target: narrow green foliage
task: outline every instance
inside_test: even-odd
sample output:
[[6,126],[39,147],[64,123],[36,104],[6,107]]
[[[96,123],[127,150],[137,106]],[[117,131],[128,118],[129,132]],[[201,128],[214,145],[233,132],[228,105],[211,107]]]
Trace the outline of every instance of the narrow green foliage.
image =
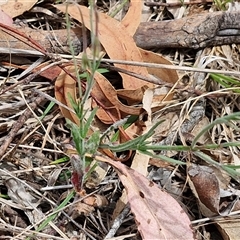
[[[89,168],[92,160],[86,157],[86,153],[95,154],[98,148],[100,140],[100,134],[98,130],[89,135],[89,130],[91,129],[91,125],[95,117],[98,108],[92,110],[88,116],[90,109],[86,109],[86,103],[88,100],[95,82],[94,76],[96,71],[103,73],[109,70],[99,68],[101,61],[99,56],[100,48],[100,43],[97,36],[98,33],[97,28],[98,21],[97,20],[98,16],[95,8],[95,4],[93,1],[89,1],[90,8],[91,40],[91,47],[92,51],[93,59],[89,60],[85,48],[82,56],[81,71],[75,60],[73,50],[72,53],[74,62],[78,85],[79,96],[79,100],[75,101],[72,96],[68,96],[73,109],[78,119],[79,120],[77,124],[70,122],[72,121],[67,120],[67,124],[71,131],[72,136],[79,158],[74,158],[74,160],[71,159],[73,170],[73,176],[72,181],[74,181],[75,189],[78,184],[82,185],[86,179],[86,177],[91,169]],[[69,22],[68,14],[66,17]],[[84,92],[83,89],[82,84],[84,84]],[[79,184],[77,181],[79,178]]]
[[51,101],[45,110],[42,115],[39,119],[39,121],[42,121],[47,114],[48,114],[55,104],[53,101]]
[[2,194],[0,194],[0,198],[3,198],[9,200],[10,199],[8,195]]
[[55,165],[68,162],[69,161],[69,157],[64,157],[59,159],[58,159],[54,161],[50,162],[50,165]]
[[240,165],[224,165],[228,168],[233,169],[240,169]]
[[[82,69],[86,71],[86,70],[91,68],[91,62],[90,62],[86,53],[84,53],[83,52],[82,57],[81,63]],[[85,73],[86,76],[82,78],[87,78],[88,74],[87,76],[87,73]],[[78,76],[81,77],[81,75]]]
[[206,144],[202,146],[195,146],[196,151],[197,150],[206,149],[220,149],[230,147],[240,147],[240,142],[224,142],[226,143],[216,144]]
[[226,11],[227,9],[227,4],[233,1],[231,0],[214,0],[214,2],[218,10],[222,11]]
[[[78,104],[80,103],[74,101],[73,97],[68,93],[68,97],[70,101],[72,107],[74,111],[78,117],[82,115],[83,110],[81,104]],[[80,119],[79,119],[80,121],[82,120]]]
[[172,164],[186,165],[186,163],[181,161],[177,160],[174,159],[161,154],[153,154],[152,152],[145,150],[144,151],[140,150],[138,151],[149,156],[153,158],[157,158],[157,159],[165,161]]
[[66,118],[67,125],[71,130],[71,135],[72,133],[73,140],[75,144],[76,149],[78,153],[78,154],[82,155],[84,152],[84,150],[82,148],[82,143],[84,140],[83,138],[82,140],[80,133],[79,126],[67,119]]
[[194,155],[200,158],[206,162],[210,165],[214,166],[225,171],[226,172],[234,179],[239,182],[240,182],[240,172],[237,171],[231,167],[227,166],[229,165],[224,165],[220,163],[217,162],[211,158],[211,157],[204,153],[200,151],[197,151],[193,152]]
[[193,151],[193,154],[206,162],[210,165],[212,165],[216,167],[221,167],[221,164],[212,159],[210,156],[200,151]]
[[146,134],[142,135],[140,140],[138,144],[141,145],[149,138],[154,134],[156,128],[163,122],[165,121],[163,120],[162,120],[158,122],[154,125],[153,126]]
[[238,182],[240,182],[240,172],[226,165],[222,165],[221,168],[225,171],[234,179]]
[[[102,74],[109,72],[110,71],[104,68],[98,68],[97,71],[98,72]],[[85,72],[81,74],[78,76],[82,79],[86,79],[88,76],[87,72]]]
[[107,148],[115,152],[121,152],[129,150],[137,150],[146,143],[145,141],[154,134],[154,131],[160,123],[164,122],[162,121],[160,121],[156,123],[147,133],[137,137],[137,138],[131,140],[127,142],[117,145],[109,145],[101,144],[100,147],[103,148]]
[[97,108],[94,108],[91,112],[88,118],[83,126],[82,125],[83,130],[82,135],[83,133],[82,137],[85,138],[87,137],[87,134],[90,128],[96,114],[97,110]]
[[[124,130],[126,129],[134,123],[138,118],[138,116],[132,115],[128,117],[126,121],[123,125],[124,126],[122,126]],[[113,136],[111,139],[111,143],[112,142],[118,141],[117,140],[119,136],[119,129]],[[106,133],[107,133],[115,129],[114,125],[112,125],[109,127],[109,131],[106,131]]]
[[232,121],[240,120],[240,112],[235,112],[237,113],[233,113],[220,118],[218,118],[208,125],[201,130],[194,139],[191,145],[193,150],[195,146],[200,137],[207,132],[214,126],[218,124],[220,124],[224,123],[231,126],[232,127],[237,130],[240,131],[235,125],[231,124],[231,120]]
[[139,149],[137,150],[146,151],[144,150],[160,151],[191,151],[191,146],[176,145],[170,146],[172,145],[154,145],[146,143],[142,144],[144,145],[139,146]]
[[84,124],[82,119],[80,126],[77,125],[68,120],[66,120],[68,125],[71,130],[72,135],[75,145],[76,149],[78,153],[82,158],[83,159],[85,158],[85,154],[88,153],[94,154],[97,150],[99,145],[100,139],[100,132],[98,131],[93,132],[90,136],[88,136],[88,132],[91,126],[91,124],[95,116],[97,109],[96,107],[95,109],[93,109],[88,117],[84,122]]
[[[99,55],[100,49],[100,45],[98,37],[98,15],[96,11],[94,2],[92,0],[88,2],[90,6],[91,30],[91,38],[93,59],[89,60],[85,50],[82,56],[82,60],[81,71],[74,60],[77,77],[79,93],[79,99],[76,103],[71,96],[68,96],[71,102],[73,108],[79,120],[78,125],[67,120],[67,124],[71,130],[72,135],[79,158],[77,161],[82,161],[79,165],[81,169],[81,176],[84,182],[89,177],[95,166],[91,166],[92,159],[85,156],[87,153],[95,155],[99,148],[108,149],[114,152],[122,152],[132,150],[136,150],[153,158],[169,162],[169,163],[182,165],[186,163],[160,154],[155,154],[154,151],[175,151],[180,152],[182,151],[189,152],[209,164],[222,169],[235,179],[239,179],[239,174],[233,166],[223,165],[215,161],[202,150],[209,149],[218,149],[230,147],[239,147],[240,143],[236,142],[230,142],[219,144],[208,144],[199,146],[197,144],[201,136],[212,129],[216,124],[226,124],[239,131],[240,131],[233,122],[240,120],[240,113],[233,113],[215,120],[200,131],[193,140],[191,146],[176,145],[172,146],[154,145],[148,140],[154,134],[156,127],[164,121],[161,121],[155,124],[148,132],[129,141],[116,145],[112,144],[119,138],[119,131],[116,132],[111,139],[109,144],[104,144],[102,143],[109,134],[117,129],[121,126],[125,129],[135,122],[138,116],[131,116],[125,119],[120,120],[108,128],[100,137],[100,131],[94,131],[90,136],[89,131],[94,120],[98,108],[91,110],[91,114],[88,114],[90,110],[85,108],[86,103],[89,98],[95,82],[94,80],[94,76],[97,71],[101,73],[109,72],[108,70],[100,68],[100,63],[101,61]],[[240,93],[240,84],[238,80],[233,78],[218,74],[210,74],[211,78],[226,88],[237,88],[233,90],[236,93]],[[215,0],[216,5],[223,8],[229,0],[222,2],[218,0]],[[122,8],[127,1],[124,0],[120,8]],[[81,85],[84,80],[84,92],[82,85]],[[67,24],[69,20],[67,17]]]
[[220,74],[210,74],[210,76],[213,80],[217,82],[221,85],[226,88],[237,88],[232,90],[232,91],[236,93],[240,93],[240,81],[237,79],[235,79],[229,76],[227,76]]
[[[69,194],[64,200],[56,209],[53,213],[50,214],[46,220],[42,222],[38,228],[35,230],[38,232],[42,231],[49,223],[55,219],[61,210],[62,209],[67,205],[74,196],[74,191],[71,191]],[[27,240],[33,239],[29,237],[28,236]]]
[[90,136],[86,142],[85,147],[86,147],[86,151],[91,154],[95,154],[96,153],[100,143],[100,132],[98,131],[94,131],[96,132],[93,132],[91,136]]

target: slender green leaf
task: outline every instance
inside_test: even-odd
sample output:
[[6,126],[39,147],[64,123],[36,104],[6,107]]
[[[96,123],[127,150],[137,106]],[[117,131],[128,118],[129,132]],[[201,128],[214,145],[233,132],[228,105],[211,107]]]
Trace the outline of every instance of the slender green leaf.
[[64,157],[59,159],[58,159],[54,161],[50,162],[50,165],[55,165],[68,162],[69,161],[69,157]]
[[42,121],[47,114],[48,114],[55,104],[52,100],[48,105],[44,112],[43,112],[42,116],[40,116],[39,120]]
[[225,142],[227,143],[215,144],[208,144],[199,146],[195,146],[194,148],[195,150],[210,149],[221,149],[229,147],[240,147],[240,142]]
[[80,121],[81,122],[82,118],[81,120],[82,113],[83,115],[82,105],[76,102],[75,101],[71,95],[69,94],[68,93],[68,97],[70,101],[71,105],[73,109]]
[[158,155],[154,154],[149,151],[142,151],[140,150],[138,151],[149,156],[153,158],[156,158],[170,163],[173,164],[186,165],[186,163],[181,161],[177,160],[174,159],[160,154]]
[[233,169],[226,165],[222,165],[222,169],[226,171],[230,176],[238,182],[240,182],[240,172],[236,171],[238,170]]
[[240,83],[238,79],[235,79],[229,76],[225,76],[221,74],[210,74],[210,76],[213,80],[217,82],[226,88],[231,88],[235,86],[237,86],[235,87],[237,88],[232,91],[235,92],[240,93],[240,89],[236,89],[240,87]]
[[143,144],[145,141],[153,135],[155,130],[161,123],[165,121],[166,120],[162,120],[154,124],[146,134],[142,135],[142,137],[140,141],[139,140],[139,145]]
[[[233,113],[220,118],[218,118],[211,123],[209,124],[200,131],[194,139],[191,145],[192,147],[193,148],[194,148],[196,144],[200,137],[208,131],[215,125],[223,123],[227,124],[231,124],[231,121],[236,120],[240,120],[240,112],[235,112],[237,113]],[[232,127],[234,127],[233,125]]]
[[97,108],[94,108],[91,112],[89,116],[88,117],[88,118],[84,124],[82,124],[83,131],[82,134],[84,134],[80,137],[85,138],[86,138],[91,125],[94,118],[96,114],[97,110]]
[[81,138],[80,134],[79,130],[80,131],[78,126],[74,123],[67,119],[66,120],[68,126],[71,130],[71,135],[72,133],[73,140],[75,144],[76,149],[79,154],[82,155],[84,150],[83,147],[83,143],[84,139]]
[[240,169],[240,165],[224,165],[227,167],[233,169]]
[[7,195],[5,194],[4,194],[0,194],[0,198],[9,199],[11,198]]
[[[89,72],[85,72],[81,74],[78,76],[82,79],[85,79],[89,77]],[[109,72],[109,70],[105,68],[98,68],[97,71],[98,72],[102,74]]]
[[129,150],[136,150],[137,148],[138,143],[141,137],[138,137],[134,139],[121,144],[115,145],[100,144],[99,148],[106,148],[111,150],[115,152],[121,152]]
[[[48,218],[43,222],[40,225],[36,230],[38,232],[39,232],[45,228],[49,223],[50,222],[54,220],[58,214],[59,211],[68,204],[70,200],[74,197],[74,191],[71,191],[69,194],[64,200],[56,209],[53,213],[49,214]],[[30,237],[28,237],[27,240],[30,240]]]
[[107,148],[115,152],[120,152],[130,150],[136,150],[140,148],[148,138],[154,134],[154,131],[156,128],[162,121],[156,123],[147,133],[136,138],[128,141],[124,143],[117,145],[111,145],[101,144],[100,147],[103,148]]
[[211,157],[204,153],[200,151],[194,151],[193,154],[198,157],[200,158],[211,165],[218,167],[218,168],[222,166],[222,165],[211,158]]
[[[123,124],[123,128],[124,130],[128,128],[130,126],[139,118],[139,116],[133,115],[132,115],[129,117],[128,118],[125,124]],[[111,143],[112,142],[118,141],[117,140],[119,136],[119,129],[113,136],[111,139]],[[109,128],[109,129],[110,130],[105,132],[107,133],[114,130],[115,129],[114,126],[112,124]],[[112,128],[111,128],[112,126],[114,127]]]
[[228,165],[224,165],[217,162],[212,159],[211,157],[204,153],[200,151],[196,151],[192,153],[197,156],[209,164],[221,169],[228,173],[232,178],[239,182],[240,182],[240,173],[233,169],[228,167]]
[[138,150],[144,151],[145,150],[162,151],[190,151],[191,149],[191,147],[190,146],[176,145],[172,146],[168,145],[155,145],[149,144],[151,145],[147,144],[142,144],[144,145],[139,146]]

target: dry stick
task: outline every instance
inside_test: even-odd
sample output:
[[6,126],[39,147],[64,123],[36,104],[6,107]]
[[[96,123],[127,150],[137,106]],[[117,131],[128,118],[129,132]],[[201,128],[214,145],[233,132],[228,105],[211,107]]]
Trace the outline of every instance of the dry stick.
[[[145,62],[131,61],[111,59],[101,58],[103,59],[98,59],[102,61],[100,62],[111,63],[117,63],[121,64],[139,66],[153,68],[157,68],[161,69],[161,68],[174,70],[185,71],[196,72],[211,73],[222,74],[239,76],[240,74],[240,72],[236,71],[232,71],[220,70],[210,69],[195,67],[179,66],[166,64],[150,63]],[[92,60],[90,57],[89,60]],[[64,56],[62,57],[66,57],[68,56]],[[81,60],[81,58],[78,59]]]
[[32,80],[38,76],[43,72],[48,69],[54,66],[60,65],[62,63],[66,62],[65,60],[61,60],[61,61],[51,63],[37,71],[31,74],[25,78],[21,80],[20,80],[8,87],[1,89],[0,90],[0,95],[15,88],[17,86],[21,84],[25,84],[25,85],[29,84]]
[[181,48],[192,48],[197,49],[212,46],[223,45],[235,43],[235,44],[240,43],[240,14],[239,10],[234,12],[217,12],[196,14],[191,16],[175,20],[155,22],[147,22],[141,23],[134,36],[137,46],[145,49],[158,48],[174,48],[172,47]]
[[110,238],[114,237],[114,235],[115,235],[117,231],[120,227],[127,215],[130,211],[130,207],[128,203],[124,209],[114,221],[111,228],[105,238],[105,240],[109,239]]
[[[137,46],[145,49],[158,48],[192,48],[196,49],[213,46],[217,46],[227,44],[236,44],[240,43],[240,11],[230,12],[218,11],[220,12],[204,13],[196,14],[188,17],[180,18],[182,19],[154,22],[145,22],[140,24],[134,36],[135,41]],[[27,44],[29,39],[33,39],[46,49],[50,53],[59,53],[57,54],[69,53],[68,41],[66,29],[49,31],[37,30],[26,27],[22,27],[22,28],[15,26],[16,30],[14,31],[11,27],[12,32],[5,28],[5,38],[1,39],[0,44],[1,53],[6,53],[7,50],[11,49],[11,54],[17,54],[16,49],[18,49],[18,55],[20,50],[22,50],[22,54],[34,54],[33,48],[31,44]],[[73,46],[76,56],[82,51],[83,40],[82,37],[82,32],[80,28],[70,29],[70,34],[69,39]],[[40,51],[38,55],[43,51],[36,46],[34,46],[36,50]],[[24,41],[22,42],[16,39],[16,37],[20,37]],[[19,35],[19,32],[25,32],[23,36]],[[27,42],[26,36],[30,36]],[[61,49],[63,45],[65,49]]]
[[197,0],[199,1],[183,2],[170,3],[156,2],[145,2],[144,4],[147,6],[151,7],[156,6],[173,7],[184,6],[189,5],[202,4],[211,3],[214,1],[212,0]]
[[[25,111],[19,118],[12,128],[8,135],[3,142],[0,148],[0,161],[3,160],[4,155],[6,151],[6,150],[13,140],[17,133],[21,128],[27,120],[31,115],[32,113],[30,109],[29,108],[25,110]],[[43,100],[44,102],[45,98],[44,96],[39,96],[34,99],[33,100],[29,105],[33,111]]]
[[[134,36],[135,41],[137,46],[145,49],[158,48],[192,48],[196,49],[213,46],[217,46],[227,44],[236,44],[240,43],[240,11],[230,12],[218,11],[220,12],[203,13],[197,14],[179,19],[173,20],[154,22],[145,22],[140,24]],[[52,43],[56,37],[59,43],[65,47],[65,52],[69,52],[66,30],[53,30],[52,32],[46,31],[35,30],[27,27],[21,28],[17,30],[25,33],[45,48],[48,52],[57,53],[64,53],[63,49],[58,47],[59,44],[56,42]],[[21,41],[16,40],[15,36],[10,36],[6,34],[6,40],[2,39],[0,43],[0,49],[6,48],[7,49],[18,49],[33,50],[33,48],[25,44],[27,43],[22,44]],[[77,56],[82,50],[82,42],[83,42],[81,30],[80,28],[70,29],[70,35],[69,37]]]
[[172,88],[180,90],[185,91],[199,95],[203,94],[204,93],[198,90],[196,90],[192,87],[187,88],[186,86],[182,86],[167,82],[157,77],[153,76],[149,74],[148,78],[137,73],[129,71],[125,69],[120,68],[113,66],[108,65],[104,65],[107,69],[112,70],[119,72],[124,73],[128,75],[132,76],[145,81],[151,83],[161,86],[168,87],[168,88]]
[[[0,230],[5,231],[10,231],[15,234],[20,233],[24,230],[26,229],[19,227],[18,227],[14,225],[11,225],[6,223],[2,223],[0,226]],[[50,239],[59,240],[63,240],[63,238],[61,237],[59,237],[51,235],[51,236],[48,234],[42,233],[32,230],[29,229],[27,232],[27,233],[30,237],[33,233],[36,237],[41,237],[41,239]],[[6,239],[7,239],[5,235],[3,238],[0,237],[0,239]],[[13,239],[12,237],[11,239]],[[15,237],[14,239],[16,239]],[[18,239],[20,239],[19,237]],[[2,225],[4,226],[1,226]]]

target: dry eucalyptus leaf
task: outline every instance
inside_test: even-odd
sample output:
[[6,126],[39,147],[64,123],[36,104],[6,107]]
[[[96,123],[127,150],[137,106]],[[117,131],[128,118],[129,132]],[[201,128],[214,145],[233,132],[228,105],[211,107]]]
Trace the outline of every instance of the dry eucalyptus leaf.
[[37,0],[1,0],[0,3],[1,9],[6,13],[13,18],[20,15],[29,10],[37,3]]
[[117,90],[117,95],[123,99],[125,99],[129,105],[139,104],[142,101],[143,95],[145,91],[148,87],[146,86],[144,86],[140,88],[134,90],[122,89]]
[[131,36],[133,36],[135,33],[140,23],[142,14],[142,6],[143,2],[140,0],[131,0],[129,8],[125,16],[121,22]]
[[[105,14],[98,12],[98,37],[106,52],[111,59],[125,60],[134,61],[138,61],[142,62],[142,56],[133,39],[130,35],[126,29],[121,23]],[[89,9],[83,6],[77,5],[70,5],[67,10],[72,17],[80,22],[84,21],[85,26],[91,31],[90,16]],[[121,73],[120,74],[123,79],[123,84],[124,88],[129,89],[135,89],[140,88],[145,85],[151,86],[154,84],[149,84],[144,81],[138,79],[134,77]],[[147,69],[144,67],[135,66],[119,64],[115,64],[115,66],[124,69],[128,71],[135,72],[143,76],[147,77],[148,75]],[[66,5],[58,5],[55,7],[64,12],[66,12]]]
[[165,192],[160,189],[157,185],[136,171],[128,168],[120,162],[117,162],[110,159],[97,156],[97,160],[110,163],[117,171],[120,179],[127,191],[127,195],[130,205],[132,213],[134,214],[138,229],[143,239],[186,239],[190,240],[195,238],[191,227],[191,223],[187,215],[175,199]]
[[[98,118],[103,122],[107,124],[111,124],[118,120],[127,116],[128,115],[139,115],[141,111],[142,107],[128,106],[126,105],[121,102],[118,98],[117,93],[113,86],[111,84],[104,76],[97,72],[95,74],[95,78],[96,82],[92,90],[92,94],[96,100],[97,98],[98,102],[101,102],[105,107],[109,107],[108,108],[107,110],[100,108],[98,109],[97,114]],[[109,116],[109,112],[111,113],[111,117]]]
[[216,225],[220,233],[224,240],[239,240],[240,232],[240,219],[238,218],[229,218],[231,219],[226,219],[223,221],[217,221],[215,225]]
[[235,191],[231,188],[227,186],[227,181],[223,177],[220,171],[214,167],[208,166],[202,166],[194,164],[191,164],[189,168],[188,167],[189,184],[192,190],[199,202],[200,209],[203,215],[207,217],[210,217],[217,214],[224,216],[227,216],[239,203],[239,192]]
[[[156,68],[152,68],[148,67],[148,73],[166,82],[175,84],[179,78],[177,73],[176,70],[172,69],[173,70],[169,69],[160,68],[162,69]],[[144,62],[147,62],[159,64],[163,64],[172,65],[172,63],[165,58],[159,54],[149,51],[138,48],[142,56]]]
[[[73,100],[77,101],[76,94],[76,82],[67,72],[74,75],[76,71],[74,67],[75,66],[71,66],[64,69],[67,71],[62,70],[56,80],[55,85],[55,96],[58,101],[72,109],[72,106],[69,98],[69,94],[73,99]],[[60,106],[59,107],[64,117],[67,118],[73,122],[74,122],[79,125],[79,120],[75,114],[64,107]]]
[[[191,189],[192,189],[199,201],[201,210],[204,215],[207,216],[216,214],[219,212],[220,190],[219,183],[214,173],[214,172],[210,167],[197,165],[195,164],[191,164],[191,165],[188,169],[188,175],[190,179],[192,184],[190,184]],[[208,213],[207,210],[211,210]]]

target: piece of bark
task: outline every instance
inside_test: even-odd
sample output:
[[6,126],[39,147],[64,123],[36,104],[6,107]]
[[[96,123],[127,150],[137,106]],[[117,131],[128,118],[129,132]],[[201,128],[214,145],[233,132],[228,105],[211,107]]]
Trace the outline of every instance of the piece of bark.
[[236,44],[240,43],[240,11],[234,12],[221,12],[203,13],[175,20],[156,22],[141,23],[137,31],[134,36],[134,38],[138,46],[145,49],[156,48],[193,48],[195,49],[213,46],[229,44],[235,43]]
[[[69,41],[71,42],[74,52],[77,56],[82,50],[82,28],[74,28],[69,31],[70,34],[68,38],[68,33],[67,29],[56,30],[46,31],[47,30],[34,29],[27,27],[20,27],[13,24],[14,29],[19,31],[19,32],[23,33],[28,37],[34,40],[48,52],[51,53],[55,53],[62,54],[71,53],[69,46]],[[25,43],[18,40],[16,34],[9,31],[6,32],[2,31],[0,33],[0,48],[11,49],[34,50],[29,43]]]
[[[240,11],[232,12],[225,12],[221,12],[203,13],[175,20],[141,23],[134,36],[137,46],[138,46],[144,49],[159,48],[192,48],[196,49],[201,48],[219,45],[230,44],[234,43],[239,45],[240,41]],[[18,27],[17,29],[39,43],[47,51],[51,53],[70,53],[67,35],[68,33],[66,29],[62,30],[55,30],[49,31],[37,30],[29,28],[22,28]],[[24,44],[13,36],[11,36],[5,33],[1,33],[0,44],[1,53],[3,48],[8,49],[16,49],[33,50],[30,46]],[[70,39],[76,55],[82,51],[82,32],[80,28],[70,29]]]

